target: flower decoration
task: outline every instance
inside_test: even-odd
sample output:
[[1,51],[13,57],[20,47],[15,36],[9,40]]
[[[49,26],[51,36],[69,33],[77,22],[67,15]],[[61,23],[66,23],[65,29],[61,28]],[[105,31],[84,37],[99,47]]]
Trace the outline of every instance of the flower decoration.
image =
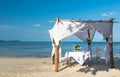
[[85,40],[87,40],[87,42],[91,42],[91,39],[89,37]]
[[80,50],[80,48],[81,50],[80,45],[77,45],[73,48],[76,50]]

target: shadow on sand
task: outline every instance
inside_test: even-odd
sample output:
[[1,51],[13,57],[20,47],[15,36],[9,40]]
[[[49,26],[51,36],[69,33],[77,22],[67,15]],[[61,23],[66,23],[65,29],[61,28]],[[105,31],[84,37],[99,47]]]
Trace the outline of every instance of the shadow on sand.
[[[93,74],[93,75],[97,75],[95,74],[99,71],[108,71],[109,73],[109,69],[111,69],[113,68],[108,67],[111,65],[106,65],[105,62],[105,60],[103,59],[96,60],[96,58],[93,58],[91,66],[87,67],[89,66],[82,68],[81,68],[78,70],[76,71],[79,72],[89,73],[89,72]],[[115,57],[114,60],[114,65],[116,67],[112,69],[117,69],[120,70],[120,57]]]

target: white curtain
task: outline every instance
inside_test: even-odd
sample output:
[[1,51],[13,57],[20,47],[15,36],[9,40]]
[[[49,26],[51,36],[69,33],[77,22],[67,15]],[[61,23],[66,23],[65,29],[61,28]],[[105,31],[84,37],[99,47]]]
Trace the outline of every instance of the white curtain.
[[[49,30],[50,37],[52,42],[52,50],[51,57],[52,59],[55,53],[55,44],[53,40],[55,39],[53,39],[52,30]],[[59,46],[59,61],[61,61],[61,58],[60,60],[61,56],[61,46]]]
[[89,25],[93,26],[95,29],[97,31],[103,35],[104,37],[108,38],[108,42],[111,43],[113,42],[113,37],[112,33],[113,23],[111,22],[106,22],[108,21],[104,22],[97,22],[89,23]]
[[55,41],[56,45],[59,45],[59,41],[70,36],[75,33],[81,29],[83,29],[85,26],[85,24],[78,22],[73,22],[62,20],[64,21],[57,22],[59,23],[56,22],[53,28],[52,30],[51,28],[53,38]]
[[[87,42],[88,34],[88,29],[86,30],[80,30],[74,34],[76,35],[76,36],[85,42]],[[90,34],[90,39],[92,42],[93,38],[93,37],[95,33],[95,29],[94,28],[90,28],[89,30]]]
[[[90,38],[93,39],[93,37],[95,32],[95,30],[102,34],[103,36],[108,38],[108,41],[109,43],[112,43],[112,40],[113,40],[112,29],[113,28],[113,23],[112,22],[106,21],[106,22],[90,22],[90,21],[81,22],[84,23],[86,27],[89,27],[86,29],[87,30],[87,29],[90,29]],[[86,42],[86,39],[88,37],[88,34],[87,31],[83,31],[83,32],[80,31],[74,34],[79,38]],[[91,28],[90,28],[91,27]],[[85,30],[85,29],[84,29]]]
[[111,48],[109,44],[109,42],[107,42],[104,48],[105,54],[105,61],[106,59],[105,63],[108,64],[110,56],[110,54],[109,54],[111,50]]

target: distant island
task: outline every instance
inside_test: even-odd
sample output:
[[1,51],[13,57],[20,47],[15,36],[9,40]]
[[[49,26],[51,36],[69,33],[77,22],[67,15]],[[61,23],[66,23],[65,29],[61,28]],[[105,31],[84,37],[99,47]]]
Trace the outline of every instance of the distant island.
[[19,42],[21,40],[0,40],[0,42]]

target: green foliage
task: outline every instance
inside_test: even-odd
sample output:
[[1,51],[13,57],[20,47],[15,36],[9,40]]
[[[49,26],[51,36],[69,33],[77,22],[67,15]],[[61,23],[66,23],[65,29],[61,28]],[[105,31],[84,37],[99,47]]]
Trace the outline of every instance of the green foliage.
[[87,40],[87,42],[91,42],[91,39],[89,37],[85,40]]
[[76,50],[80,50],[80,48],[81,50],[80,45],[77,45],[73,48]]

